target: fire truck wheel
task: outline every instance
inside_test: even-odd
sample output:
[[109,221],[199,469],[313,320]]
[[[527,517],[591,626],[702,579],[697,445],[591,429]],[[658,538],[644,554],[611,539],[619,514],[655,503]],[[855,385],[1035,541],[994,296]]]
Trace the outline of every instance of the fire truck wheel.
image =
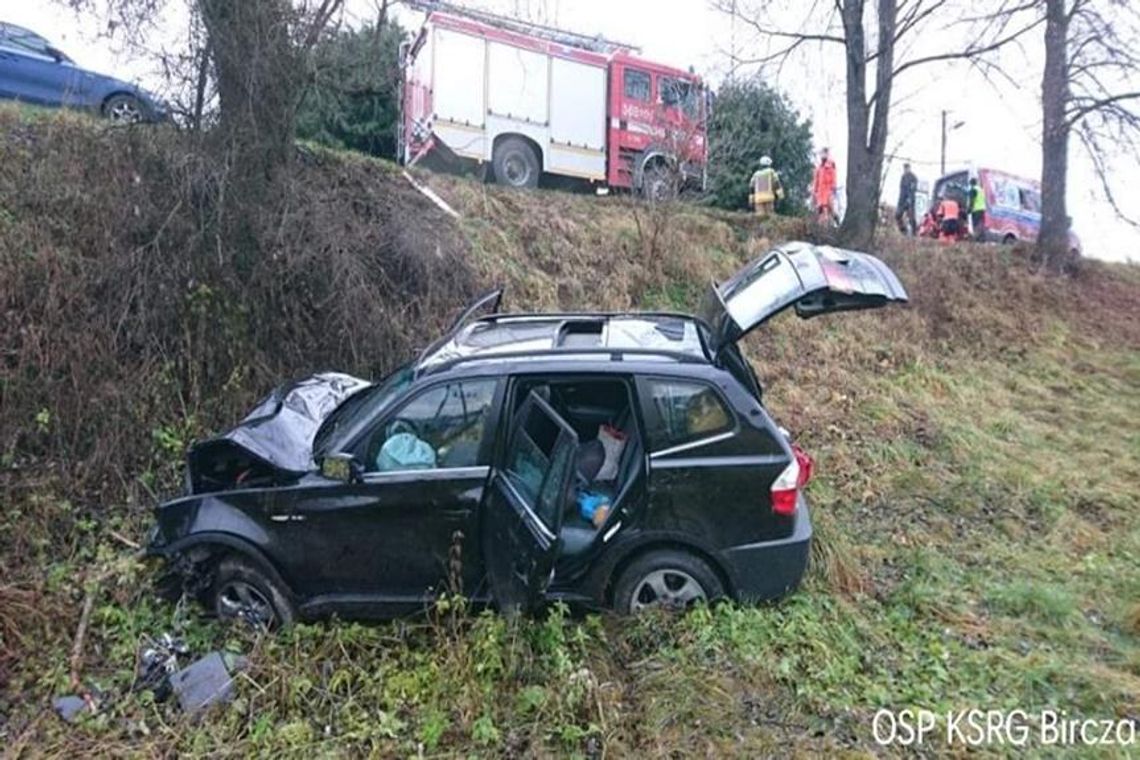
[[492,165],[496,183],[518,188],[532,188],[537,186],[541,170],[538,158],[533,149],[524,139],[516,137],[509,137],[502,140],[495,148],[492,160]]
[[641,193],[645,199],[655,203],[664,202],[675,199],[678,190],[667,166],[660,163],[655,163],[645,169],[642,180]]

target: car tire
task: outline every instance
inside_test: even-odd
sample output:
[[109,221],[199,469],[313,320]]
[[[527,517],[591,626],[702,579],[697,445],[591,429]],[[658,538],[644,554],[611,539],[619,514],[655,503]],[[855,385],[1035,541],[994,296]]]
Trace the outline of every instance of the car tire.
[[230,555],[222,559],[217,568],[209,593],[209,605],[218,619],[228,623],[241,622],[254,628],[273,629],[290,626],[296,620],[296,612],[285,591],[276,580],[244,558]]
[[112,96],[105,101],[102,108],[103,115],[114,124],[135,124],[143,121],[143,107],[141,101],[136,97],[129,94],[121,93]]
[[660,608],[669,611],[680,611],[700,602],[711,603],[725,596],[724,587],[717,573],[701,558],[682,550],[658,550],[640,556],[622,571],[614,587],[613,606],[618,613],[632,615],[649,609]]
[[531,145],[521,138],[509,137],[502,140],[495,148],[492,159],[492,167],[497,184],[518,188],[533,188],[537,186],[541,170],[539,159]]

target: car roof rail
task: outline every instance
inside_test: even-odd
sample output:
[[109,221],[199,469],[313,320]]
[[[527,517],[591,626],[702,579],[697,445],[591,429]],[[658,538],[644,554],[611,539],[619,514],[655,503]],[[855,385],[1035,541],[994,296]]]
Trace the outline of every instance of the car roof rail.
[[666,318],[700,322],[700,318],[695,315],[681,312],[663,311],[616,311],[614,312],[516,312],[496,313],[481,317],[479,321],[491,323],[504,322],[514,320],[549,320],[553,321],[573,319],[584,320],[594,319],[607,321],[616,318]]
[[624,361],[627,357],[636,358],[645,357],[666,358],[680,363],[691,364],[708,364],[708,360],[689,353],[659,349],[635,348],[615,348],[611,347],[591,348],[575,348],[551,349],[486,353],[478,353],[452,358],[436,364],[418,368],[421,375],[436,374],[466,363],[521,359],[532,359],[555,360],[581,356],[602,358],[608,357],[609,361],[616,362]]

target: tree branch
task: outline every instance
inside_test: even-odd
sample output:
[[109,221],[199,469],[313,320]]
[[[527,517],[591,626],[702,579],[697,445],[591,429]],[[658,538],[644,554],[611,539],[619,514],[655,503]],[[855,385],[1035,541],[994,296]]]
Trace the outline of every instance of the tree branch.
[[1140,228],[1140,220],[1134,219],[1126,214],[1117,201],[1108,180],[1108,168],[1105,163],[1103,149],[1090,129],[1077,130],[1077,135],[1091,158],[1095,172],[1107,199],[1119,219],[1136,228]]
[[1023,35],[1039,26],[1044,22],[1044,18],[1039,18],[1028,24],[1017,31],[985,45],[977,47],[970,47],[962,51],[949,52],[927,56],[911,60],[902,64],[892,72],[892,76],[896,77],[907,70],[922,65],[935,62],[971,59],[992,52],[1017,39]]
[[[1108,97],[1092,101],[1087,105],[1074,109],[1066,122],[1070,127],[1087,115],[1092,112],[1104,109],[1109,106],[1127,100],[1140,99],[1140,91],[1121,93]],[[1071,102],[1078,99],[1070,99]]]

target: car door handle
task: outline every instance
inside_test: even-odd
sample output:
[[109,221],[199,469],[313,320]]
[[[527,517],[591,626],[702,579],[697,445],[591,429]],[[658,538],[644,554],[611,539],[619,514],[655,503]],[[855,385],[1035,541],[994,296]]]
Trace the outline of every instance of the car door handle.
[[449,509],[447,510],[442,510],[441,514],[444,518],[451,519],[466,519],[471,513],[471,509]]

